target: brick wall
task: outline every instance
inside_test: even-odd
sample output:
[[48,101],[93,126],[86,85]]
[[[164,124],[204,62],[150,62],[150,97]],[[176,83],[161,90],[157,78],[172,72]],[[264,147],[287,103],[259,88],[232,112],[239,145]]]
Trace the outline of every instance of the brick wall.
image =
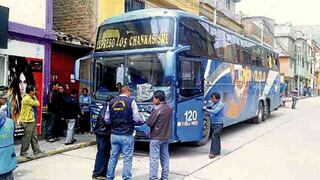
[[97,0],[53,0],[53,29],[57,31],[61,31],[70,34],[82,37],[93,42],[94,42],[97,23],[96,17],[97,12],[96,8]]

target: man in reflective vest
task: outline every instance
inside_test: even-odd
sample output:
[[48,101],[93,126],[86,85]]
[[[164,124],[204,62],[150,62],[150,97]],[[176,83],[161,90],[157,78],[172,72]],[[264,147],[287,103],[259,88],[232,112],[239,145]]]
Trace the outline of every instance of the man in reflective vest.
[[1,154],[0,161],[0,179],[3,180],[13,180],[13,176],[12,172],[17,166],[16,156],[15,152],[14,141],[14,123],[12,119],[6,118],[4,111],[0,111],[0,156]]
[[134,125],[142,125],[141,119],[139,114],[137,105],[135,101],[130,98],[131,94],[130,88],[127,86],[122,86],[120,92],[121,94],[117,97],[111,100],[109,106],[109,112],[105,112],[105,118],[107,122],[111,123],[111,154],[108,165],[107,180],[113,180],[115,177],[115,170],[120,153],[122,153],[123,159],[123,164],[122,179],[132,179],[132,172],[131,174],[132,167],[132,163],[134,148],[134,140],[133,135],[134,129]]

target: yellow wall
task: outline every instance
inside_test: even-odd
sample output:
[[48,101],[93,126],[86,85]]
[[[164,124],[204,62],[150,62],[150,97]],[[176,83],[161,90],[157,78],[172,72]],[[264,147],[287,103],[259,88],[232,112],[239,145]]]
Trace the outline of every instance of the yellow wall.
[[143,1],[146,3],[147,7],[158,7],[172,9],[179,9],[190,12],[196,15],[199,15],[199,0],[146,0],[148,1]]
[[124,13],[125,0],[99,0],[98,3],[98,24],[100,25],[104,20],[113,16],[119,15],[123,13]]

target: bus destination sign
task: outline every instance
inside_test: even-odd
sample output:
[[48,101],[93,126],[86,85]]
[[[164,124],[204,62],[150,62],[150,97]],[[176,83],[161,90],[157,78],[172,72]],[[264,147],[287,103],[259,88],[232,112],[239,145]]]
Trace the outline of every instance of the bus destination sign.
[[101,38],[97,40],[96,49],[98,51],[122,50],[144,48],[165,47],[172,46],[173,42],[172,35],[171,37],[169,33],[162,32],[164,33],[139,34],[139,35],[129,33],[121,36],[119,32],[116,30],[106,30],[105,32],[101,33],[102,37]]

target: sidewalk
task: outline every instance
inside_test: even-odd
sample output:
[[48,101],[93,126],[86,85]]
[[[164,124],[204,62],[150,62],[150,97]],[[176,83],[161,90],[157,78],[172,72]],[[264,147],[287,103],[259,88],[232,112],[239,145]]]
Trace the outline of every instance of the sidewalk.
[[83,148],[88,146],[95,145],[95,135],[93,134],[85,134],[81,135],[76,133],[75,137],[76,141],[74,144],[70,145],[65,145],[65,137],[60,137],[60,140],[53,143],[47,142],[44,140],[40,140],[39,142],[40,150],[45,151],[43,155],[37,156],[33,156],[33,155],[31,146],[29,147],[28,154],[32,156],[33,157],[26,159],[28,158],[22,157],[20,156],[20,152],[21,144],[15,145],[16,152],[18,163],[21,163],[49,156],[61,153],[68,151],[71,151],[77,149]]
[[[286,102],[291,102],[292,100],[292,98],[290,97],[285,97],[284,100]],[[310,97],[308,96],[301,96],[297,97],[298,101],[300,99],[304,99]],[[317,97],[315,96],[310,96],[313,97]]]

